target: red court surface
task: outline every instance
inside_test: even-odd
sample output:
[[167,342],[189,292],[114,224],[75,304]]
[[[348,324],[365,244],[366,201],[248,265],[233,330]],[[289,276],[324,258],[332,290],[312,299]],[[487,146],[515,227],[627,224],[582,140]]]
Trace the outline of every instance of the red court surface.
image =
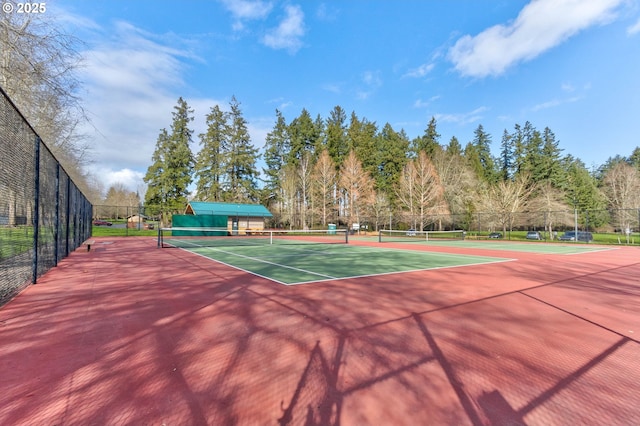
[[[98,238],[90,251],[79,249],[0,310],[0,425],[576,425],[640,425],[640,249],[627,247],[575,255],[549,255],[507,252],[516,261],[310,284],[286,287],[176,249],[157,249],[152,238]],[[490,251],[441,248],[437,249],[487,255]]]

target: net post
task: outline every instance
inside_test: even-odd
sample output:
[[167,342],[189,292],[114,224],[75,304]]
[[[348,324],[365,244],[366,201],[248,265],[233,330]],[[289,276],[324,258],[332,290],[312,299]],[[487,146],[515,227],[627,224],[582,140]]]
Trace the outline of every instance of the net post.
[[378,242],[381,243],[382,241],[382,230],[379,230],[378,233]]
[[162,227],[160,226],[158,226],[158,231],[157,244],[157,248],[162,248]]
[[272,245],[273,243],[273,236],[274,232],[272,230],[270,231],[269,232],[269,244]]
[[345,229],[345,243],[348,244],[348,240],[349,230],[347,229]]

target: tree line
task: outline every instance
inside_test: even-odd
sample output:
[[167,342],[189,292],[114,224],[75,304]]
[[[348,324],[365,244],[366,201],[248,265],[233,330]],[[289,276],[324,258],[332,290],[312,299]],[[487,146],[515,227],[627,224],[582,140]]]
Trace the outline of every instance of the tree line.
[[[48,14],[14,13],[0,13],[0,85],[26,118],[85,195],[94,202],[100,199],[102,189],[96,180],[83,169],[88,163],[89,148],[84,137],[78,130],[81,124],[88,121],[80,96],[81,83],[77,75],[82,59],[78,49],[83,42],[73,35],[67,33]],[[17,2],[13,0],[6,0],[2,3],[12,3],[15,11]]]
[[[306,109],[288,123],[280,110],[275,111],[275,122],[260,151],[252,144],[239,103],[233,96],[227,112],[214,105],[206,117],[206,132],[198,135],[199,150],[195,156],[190,147],[194,135],[188,124],[193,120],[193,111],[181,97],[174,108],[171,127],[160,131],[150,166],[144,179],[148,186],[144,204],[162,206],[165,211],[180,212],[189,200],[228,202],[258,202],[268,207],[275,217],[275,225],[296,228],[326,226],[329,222],[347,225],[367,223],[376,229],[390,221],[417,229],[443,229],[455,223],[464,227],[478,212],[492,212],[490,228],[506,230],[514,226],[513,218],[517,213],[537,211],[548,212],[545,222],[549,229],[570,223],[566,213],[574,210],[591,216],[579,218],[591,227],[624,226],[637,221],[640,207],[640,148],[636,147],[630,155],[610,157],[598,170],[590,171],[580,159],[564,152],[551,129],[538,130],[532,123],[516,124],[501,134],[499,156],[492,156],[493,137],[478,124],[472,140],[463,145],[455,136],[443,144],[434,117],[429,121],[422,135],[410,139],[403,129],[396,130],[388,122],[381,126],[352,112],[349,117],[343,108],[335,106],[326,118],[311,115]],[[611,217],[611,211],[628,211],[626,217]],[[267,166],[258,171],[259,158]]]

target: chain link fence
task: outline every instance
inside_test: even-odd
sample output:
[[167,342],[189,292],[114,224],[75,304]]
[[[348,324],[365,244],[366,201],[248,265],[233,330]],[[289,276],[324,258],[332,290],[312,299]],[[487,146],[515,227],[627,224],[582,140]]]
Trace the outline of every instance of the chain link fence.
[[85,241],[91,234],[92,205],[78,188],[63,168],[1,88],[0,89],[0,305],[4,304],[26,286],[35,283],[37,279]]

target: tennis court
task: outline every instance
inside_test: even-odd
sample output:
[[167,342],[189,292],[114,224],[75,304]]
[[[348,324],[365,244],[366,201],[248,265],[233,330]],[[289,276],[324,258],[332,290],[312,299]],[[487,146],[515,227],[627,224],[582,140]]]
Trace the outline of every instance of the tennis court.
[[[91,251],[78,249],[0,310],[0,366],[0,424],[23,425],[44,424],[335,425],[565,425],[640,425],[640,339],[640,249],[628,247],[570,255],[516,251],[489,251],[452,245],[385,243],[349,237],[349,243],[315,244],[293,235],[281,244],[256,245],[252,235],[193,248],[194,238],[182,239],[189,249],[158,248],[155,238],[96,238]],[[310,275],[308,285],[281,285],[236,264],[243,256],[324,274],[346,275],[336,280]],[[393,262],[376,270],[389,257]]]
[[186,250],[249,273],[283,284],[292,285],[312,282],[379,275],[444,268],[478,265],[486,263],[501,262],[509,260],[501,258],[467,255],[366,247],[350,245],[324,244],[270,245],[263,246],[247,245],[221,247],[198,246],[197,240],[192,240],[187,244],[181,244]]
[[377,241],[383,243],[397,243],[438,246],[445,246],[465,248],[484,249],[546,254],[577,254],[596,251],[615,250],[615,248],[589,245],[581,243],[552,243],[533,241],[486,240],[470,239],[461,235],[462,231],[445,232],[431,231],[423,231],[422,235],[434,235],[430,238],[426,238],[416,233],[411,233],[404,231],[386,230],[388,231],[381,231],[380,235],[373,237],[363,237],[362,239],[368,241]]

